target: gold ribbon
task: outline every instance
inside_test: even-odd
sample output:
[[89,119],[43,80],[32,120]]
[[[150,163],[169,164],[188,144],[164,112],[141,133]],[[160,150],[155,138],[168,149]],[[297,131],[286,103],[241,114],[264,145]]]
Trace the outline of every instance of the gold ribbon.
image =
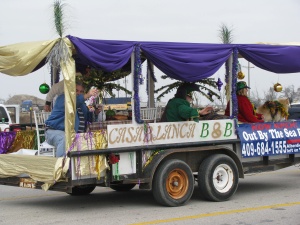
[[17,131],[15,139],[11,147],[8,152],[9,153],[18,151],[18,150],[23,148],[26,149],[34,149],[34,148],[36,144],[35,142],[36,138],[36,131],[34,130],[27,130],[25,131]]

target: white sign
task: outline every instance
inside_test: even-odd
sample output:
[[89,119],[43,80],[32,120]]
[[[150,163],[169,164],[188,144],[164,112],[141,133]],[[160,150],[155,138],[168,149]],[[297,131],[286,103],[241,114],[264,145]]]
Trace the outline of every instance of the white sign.
[[188,142],[209,141],[220,140],[237,139],[234,127],[234,120],[209,120],[201,121],[198,123],[193,121],[179,122],[153,123],[132,125],[134,124],[127,124],[109,125],[107,126],[108,134],[108,148],[123,147],[150,145],[164,144]]

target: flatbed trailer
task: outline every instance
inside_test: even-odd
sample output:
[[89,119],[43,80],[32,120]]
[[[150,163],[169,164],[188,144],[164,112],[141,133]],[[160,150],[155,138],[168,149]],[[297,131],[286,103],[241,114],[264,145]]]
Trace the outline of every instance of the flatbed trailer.
[[[70,46],[70,52],[69,60],[60,64],[65,78],[65,84],[69,89],[64,90],[71,95],[66,95],[66,102],[74,102],[75,96],[75,64],[84,62],[88,65],[92,65],[112,71],[131,64],[133,89],[132,100],[132,122],[128,124],[109,124],[104,128],[99,124],[99,129],[93,130],[83,134],[74,134],[74,120],[74,107],[67,107],[66,114],[66,157],[57,158],[46,156],[7,154],[0,155],[0,184],[30,188],[65,192],[71,195],[84,195],[89,194],[98,186],[109,187],[117,191],[128,191],[137,186],[141,189],[151,190],[156,201],[164,206],[180,206],[186,204],[192,196],[196,183],[198,183],[198,193],[207,200],[216,201],[224,201],[230,199],[238,188],[239,179],[248,173],[272,171],[300,163],[300,123],[296,120],[273,123],[239,124],[236,118],[235,87],[237,71],[235,69],[237,62],[238,52],[250,61],[257,64],[255,57],[249,55],[247,51],[263,54],[263,49],[279,54],[266,54],[265,57],[275,57],[259,63],[260,67],[264,67],[271,61],[275,66],[274,72],[300,72],[300,65],[290,60],[289,54],[300,54],[300,46],[246,45],[213,45],[182,43],[131,42],[91,40],[68,36],[67,38],[43,43],[37,43],[37,49],[40,45],[49,47],[48,54],[44,53],[44,58],[55,48],[56,44]],[[175,78],[187,82],[194,82],[187,76],[195,70],[194,65],[206,76],[197,77],[203,79],[210,76],[227,61],[231,72],[228,78],[228,87],[232,91],[231,99],[233,103],[229,119],[172,122],[149,123],[141,120],[139,116],[140,111],[138,82],[141,63],[141,55],[162,70],[171,73],[170,77],[176,77],[176,69],[180,68],[180,73],[189,72],[180,77]],[[91,61],[98,57],[103,59],[101,52],[85,53],[88,44],[98,43],[94,46],[97,51],[108,51],[112,55],[112,59],[122,60],[123,64],[109,69],[99,62]],[[223,58],[213,70],[201,65],[203,54],[206,50],[210,64],[215,65],[211,52],[215,52],[216,59]],[[181,61],[181,54],[190,55],[192,63],[179,66],[182,62],[176,65],[176,60]],[[127,52],[125,56],[114,55],[110,49],[123,47],[122,52]],[[149,103],[154,103],[153,88],[149,88]],[[149,68],[147,75],[150,83],[149,87],[153,84],[153,76]],[[43,58],[31,66],[32,72],[43,62]],[[166,58],[167,70],[162,64],[163,54]],[[153,48],[157,51],[163,49],[162,52],[154,53]],[[169,63],[172,56],[177,59]],[[10,70],[2,71],[10,75]],[[109,51],[104,45],[109,45]],[[264,60],[264,55],[259,57]]]
[[[155,199],[161,204],[169,206],[177,206],[185,204],[190,198],[194,190],[194,183],[198,182],[198,192],[206,199],[214,201],[221,201],[228,200],[235,192],[238,187],[238,180],[248,173],[256,173],[276,170],[300,163],[300,156],[297,152],[290,154],[282,151],[275,155],[264,154],[259,156],[249,157],[251,153],[245,150],[244,157],[242,152],[241,141],[233,135],[233,139],[200,141],[162,144],[145,144],[141,146],[115,147],[100,149],[73,151],[68,152],[68,160],[64,159],[59,161],[52,157],[40,156],[43,160],[33,163],[37,156],[20,155],[17,160],[29,161],[33,168],[28,168],[27,173],[31,174],[41,163],[45,164],[45,161],[50,161],[48,169],[45,173],[55,170],[55,166],[63,164],[64,160],[66,164],[70,163],[62,180],[48,183],[45,177],[46,182],[40,182],[27,175],[15,176],[0,179],[0,184],[32,188],[66,192],[72,195],[83,195],[88,194],[94,190],[96,186],[106,186],[118,191],[129,191],[137,185],[141,189],[152,190]],[[79,166],[96,163],[98,156],[104,156],[109,166],[102,171],[80,170]],[[225,122],[231,124],[231,120],[209,121],[201,122],[213,126]],[[177,123],[164,123],[164,126],[192,125],[196,122],[179,122]],[[4,155],[3,159],[9,164],[14,161],[13,155]],[[118,156],[119,162],[114,164],[108,161],[111,155]],[[119,128],[125,128],[118,125],[112,125],[107,129],[110,131]],[[158,124],[150,124],[154,131]],[[117,138],[110,135],[108,139]],[[85,139],[84,135],[78,138]],[[25,164],[20,164],[21,168]],[[197,132],[195,128],[195,137]],[[0,161],[1,165],[5,163]]]

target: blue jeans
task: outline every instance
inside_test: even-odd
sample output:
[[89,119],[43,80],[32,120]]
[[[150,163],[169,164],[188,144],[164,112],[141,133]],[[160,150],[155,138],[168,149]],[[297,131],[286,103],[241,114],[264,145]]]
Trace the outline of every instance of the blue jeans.
[[65,142],[65,132],[60,130],[57,130],[49,129],[45,132],[45,136],[47,143],[56,147],[56,157],[62,157],[66,155]]

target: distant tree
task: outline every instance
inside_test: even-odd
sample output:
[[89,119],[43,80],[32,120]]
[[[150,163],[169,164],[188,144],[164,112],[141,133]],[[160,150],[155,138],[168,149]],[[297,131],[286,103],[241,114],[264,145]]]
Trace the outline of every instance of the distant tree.
[[277,92],[275,92],[274,88],[270,87],[268,91],[269,92],[264,92],[264,97],[265,101],[271,101],[277,99],[277,94],[278,96]]
[[215,102],[215,105],[219,105],[222,109],[226,109],[225,108],[227,104],[226,95],[226,91],[227,90],[223,89],[219,92],[220,99],[219,97],[218,101]]
[[261,105],[263,104],[264,100],[259,94],[257,88],[254,93],[254,90],[251,94],[251,96],[250,100],[254,105],[255,109],[256,108]]
[[5,104],[10,104],[8,102],[13,96],[10,94],[9,93],[7,100],[6,99]]
[[283,94],[279,96],[282,98],[288,98],[290,102],[291,103],[299,99],[299,87],[296,92],[294,85],[290,85],[281,92]]

